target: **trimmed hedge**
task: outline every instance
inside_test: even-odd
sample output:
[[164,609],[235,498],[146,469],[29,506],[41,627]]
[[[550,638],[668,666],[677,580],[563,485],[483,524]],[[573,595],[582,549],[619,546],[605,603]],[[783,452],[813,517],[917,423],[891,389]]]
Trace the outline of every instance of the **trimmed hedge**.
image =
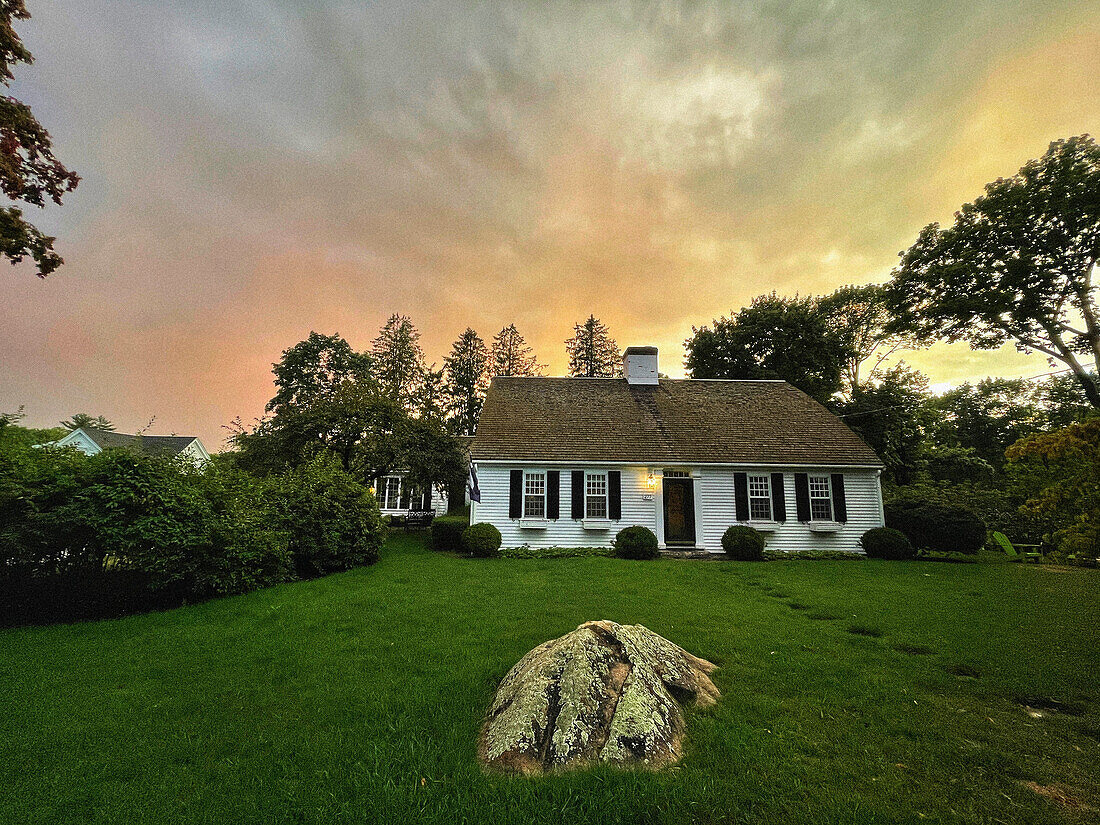
[[633,526],[622,529],[616,536],[613,542],[615,556],[626,559],[647,560],[656,559],[659,555],[659,547],[656,535],[650,530],[643,526]]
[[431,548],[436,551],[460,552],[463,550],[462,537],[463,532],[469,525],[468,517],[462,516],[444,516],[435,518],[431,524]]
[[903,532],[915,547],[938,552],[958,552],[975,555],[985,544],[987,532],[986,524],[976,513],[964,507],[928,501],[912,500],[901,500],[885,506],[886,526]]
[[570,558],[599,557],[613,557],[615,553],[613,547],[557,547],[535,548],[527,546],[502,548],[499,555],[503,558],[512,559],[547,559]]
[[757,530],[747,525],[735,525],[728,528],[722,536],[722,546],[727,555],[734,560],[747,561],[758,561],[763,560],[763,553],[766,543],[764,535]]
[[908,537],[900,531],[892,528],[884,527],[868,529],[860,539],[860,544],[867,556],[873,558],[892,560],[908,560],[916,557],[916,551]]
[[462,544],[466,552],[473,557],[484,558],[492,557],[498,554],[502,541],[502,536],[498,529],[491,524],[482,522],[468,526],[462,534]]

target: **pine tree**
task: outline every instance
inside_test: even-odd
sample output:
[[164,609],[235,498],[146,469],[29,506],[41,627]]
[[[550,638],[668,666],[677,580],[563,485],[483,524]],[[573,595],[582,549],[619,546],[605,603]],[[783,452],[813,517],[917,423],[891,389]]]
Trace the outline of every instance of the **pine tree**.
[[446,416],[448,405],[448,397],[446,389],[444,369],[435,369],[434,362],[425,372],[415,400],[415,413],[420,419],[442,422]]
[[372,344],[371,354],[374,362],[374,373],[383,394],[398,402],[407,410],[415,408],[415,399],[420,390],[425,371],[424,355],[419,344],[420,335],[408,316],[395,313],[386,322]]
[[494,337],[491,359],[491,375],[512,376],[538,376],[543,374],[543,367],[534,355],[532,350],[513,323],[503,329]]
[[107,431],[114,431],[115,427],[112,422],[101,415],[96,417],[86,413],[77,413],[67,420],[59,422],[60,425],[71,431],[84,427],[89,427],[100,430]]
[[490,355],[485,343],[473,329],[467,328],[453,344],[450,355],[444,359],[445,379],[453,429],[457,434],[472,435],[475,431],[489,381]]
[[569,374],[574,377],[614,377],[621,373],[621,356],[617,343],[611,338],[607,327],[592,315],[583,324],[574,324],[574,336],[565,342],[569,361]]

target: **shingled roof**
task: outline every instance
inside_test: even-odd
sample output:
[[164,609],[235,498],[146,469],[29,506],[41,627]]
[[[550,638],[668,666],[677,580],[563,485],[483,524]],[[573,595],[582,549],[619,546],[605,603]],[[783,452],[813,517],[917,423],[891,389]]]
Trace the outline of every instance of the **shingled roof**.
[[490,385],[471,450],[472,460],[573,461],[614,461],[649,463],[734,463],[774,465],[813,464],[839,466],[883,466],[879,458],[846,424],[816,401],[784,381],[731,381],[660,379],[658,386],[631,385],[624,379],[496,377]]
[[96,443],[101,449],[122,448],[153,454],[167,454],[173,456],[177,455],[185,449],[195,440],[197,436],[171,436],[133,435],[102,430],[86,426],[81,428],[84,433]]

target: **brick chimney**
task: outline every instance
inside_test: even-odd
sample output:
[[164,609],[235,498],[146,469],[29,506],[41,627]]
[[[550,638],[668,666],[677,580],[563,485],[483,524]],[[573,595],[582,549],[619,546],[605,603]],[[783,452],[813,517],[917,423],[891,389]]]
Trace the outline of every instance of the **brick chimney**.
[[628,383],[632,385],[658,385],[658,348],[650,346],[633,346],[626,349],[623,355],[623,373]]

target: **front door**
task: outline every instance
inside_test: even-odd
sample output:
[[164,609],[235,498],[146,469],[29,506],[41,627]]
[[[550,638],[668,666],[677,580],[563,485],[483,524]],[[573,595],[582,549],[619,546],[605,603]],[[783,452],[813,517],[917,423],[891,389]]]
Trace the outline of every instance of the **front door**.
[[663,483],[664,493],[664,521],[665,543],[670,546],[691,546],[695,544],[695,519],[693,478],[665,478]]

